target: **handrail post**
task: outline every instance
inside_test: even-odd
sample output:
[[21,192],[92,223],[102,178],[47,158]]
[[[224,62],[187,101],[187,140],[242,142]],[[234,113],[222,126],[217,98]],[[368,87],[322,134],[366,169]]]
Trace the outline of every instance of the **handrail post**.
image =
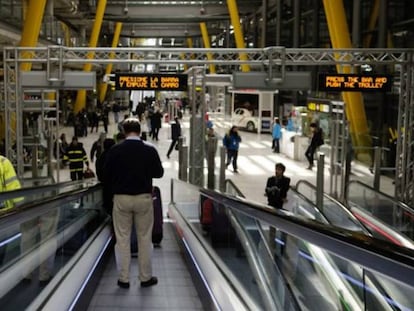
[[374,175],[373,188],[377,191],[381,190],[380,189],[380,185],[381,165],[381,148],[377,146],[377,147],[374,148],[374,158],[373,169]]
[[185,181],[189,180],[188,179],[188,172],[187,174],[188,166],[188,146],[184,146],[184,139],[183,137],[179,137],[178,142],[179,150],[178,155],[179,153],[179,162],[178,179]]
[[174,182],[172,178],[171,177],[170,184],[170,205],[174,205],[175,204],[174,199]]
[[316,184],[317,189],[316,194],[316,204],[317,208],[321,211],[323,211],[323,205],[324,185],[324,159],[325,155],[322,153],[320,153],[317,165]]
[[207,166],[208,170],[207,179],[207,188],[210,189],[215,189],[215,160],[216,150],[215,146],[217,146],[217,138],[215,137],[209,137],[207,145]]
[[226,167],[225,163],[226,159],[226,150],[224,146],[221,146],[220,149],[220,164],[219,183],[219,189],[221,192],[225,192],[225,173]]

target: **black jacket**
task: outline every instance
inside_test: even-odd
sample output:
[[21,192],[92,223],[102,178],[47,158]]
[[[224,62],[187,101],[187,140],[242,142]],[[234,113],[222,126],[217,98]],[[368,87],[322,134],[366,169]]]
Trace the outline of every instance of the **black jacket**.
[[63,158],[64,161],[68,161],[69,165],[70,171],[83,171],[84,161],[87,167],[89,165],[87,155],[85,150],[80,142],[78,142],[77,146],[72,143],[69,145]]
[[180,123],[176,122],[171,124],[171,136],[172,140],[178,140],[178,139],[181,135],[181,128]]
[[103,171],[104,175],[103,181],[105,185],[112,194],[126,194],[133,195],[145,193],[152,193],[152,179],[163,177],[164,170],[158,153],[154,146],[141,140],[132,139],[128,139],[112,147],[107,153]]
[[287,198],[287,193],[289,189],[290,183],[290,178],[283,176],[280,178],[275,177],[277,176],[273,176],[269,178],[268,179],[266,185],[265,191],[268,199],[268,205],[281,209],[283,206],[283,199]]
[[323,132],[322,129],[319,128],[314,132],[312,136],[310,145],[315,148],[316,148],[324,144],[323,136]]

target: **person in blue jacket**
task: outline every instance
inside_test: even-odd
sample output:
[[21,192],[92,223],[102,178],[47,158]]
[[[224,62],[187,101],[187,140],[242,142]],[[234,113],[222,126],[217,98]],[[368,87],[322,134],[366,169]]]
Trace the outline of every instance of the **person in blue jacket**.
[[223,140],[223,144],[227,151],[227,155],[226,168],[232,163],[234,173],[238,173],[237,161],[239,145],[242,140],[238,132],[238,130],[237,126],[232,126],[228,133],[224,136]]
[[273,137],[272,146],[273,152],[278,153],[280,152],[280,146],[279,141],[281,138],[282,134],[281,129],[282,129],[279,118],[275,118],[272,130],[272,139]]

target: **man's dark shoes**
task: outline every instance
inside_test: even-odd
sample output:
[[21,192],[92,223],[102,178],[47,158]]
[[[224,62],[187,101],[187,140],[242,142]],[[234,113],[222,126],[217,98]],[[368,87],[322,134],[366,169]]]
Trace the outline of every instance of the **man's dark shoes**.
[[119,287],[126,289],[130,287],[130,283],[128,282],[123,282],[119,280],[118,281],[117,283]]
[[149,287],[157,284],[158,282],[158,281],[157,277],[153,277],[147,281],[143,282],[141,282],[141,287]]

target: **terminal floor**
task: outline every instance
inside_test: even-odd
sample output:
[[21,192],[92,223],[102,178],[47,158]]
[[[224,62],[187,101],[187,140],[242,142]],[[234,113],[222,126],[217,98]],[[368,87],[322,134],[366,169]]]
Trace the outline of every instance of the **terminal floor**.
[[[131,287],[127,290],[121,289],[116,285],[117,275],[115,259],[112,257],[97,288],[88,310],[126,310],[130,309],[155,310],[201,310],[202,306],[184,259],[175,240],[172,225],[167,221],[165,225],[165,234],[162,247],[153,249],[153,274],[159,277],[159,285],[149,288],[140,288],[138,278],[138,271],[136,257],[131,262]],[[239,174],[234,174],[230,166],[226,173],[226,178],[231,179],[240,189],[247,198],[256,202],[265,203],[264,188],[268,177],[274,174],[274,165],[278,162],[284,163],[287,168],[285,175],[290,177],[294,186],[298,180],[304,179],[314,184],[316,183],[316,172],[308,170],[305,162],[295,161],[282,154],[276,154],[271,151],[271,138],[269,134],[258,134],[239,131],[243,141],[240,146],[239,155]],[[170,126],[165,122],[160,132],[159,141],[148,140],[157,147],[166,173],[163,178],[154,180],[154,184],[160,187],[162,192],[163,207],[165,216],[170,198],[170,178],[178,178],[178,154],[175,150],[168,159],[166,155],[170,142],[169,138]],[[221,138],[231,126],[230,118],[221,115],[212,115],[211,119],[218,134]],[[355,164],[353,167],[352,178],[360,180],[368,184],[372,184],[373,176],[366,167]],[[83,143],[89,156],[92,143],[98,138],[103,129],[101,125],[98,132],[79,139]],[[392,181],[385,177],[381,179],[382,190],[389,193],[393,191]],[[189,142],[189,127],[188,116],[185,116],[182,123],[183,133]],[[60,171],[60,181],[69,180],[69,173],[67,169]],[[112,137],[116,132],[116,126],[111,119],[108,136]],[[66,127],[61,130],[66,133],[69,141],[73,135],[73,128]],[[325,190],[329,189],[329,170],[325,167]],[[219,159],[215,162],[219,164]]]
[[[271,149],[271,135],[266,133],[259,134],[240,131],[242,142],[240,145],[238,165],[239,174],[233,173],[231,164],[226,172],[226,178],[231,179],[240,189],[247,198],[260,203],[266,203],[266,198],[264,195],[264,190],[267,178],[274,174],[274,167],[275,163],[280,162],[284,163],[286,167],[285,175],[291,178],[291,185],[295,185],[300,180],[306,180],[316,185],[316,170],[311,171],[306,169],[308,163],[296,161],[284,155],[282,149],[280,154],[273,153]],[[178,178],[178,151],[173,151],[169,160],[166,156],[171,140],[169,139],[170,127],[168,123],[164,123],[159,135],[159,141],[148,140],[157,147],[165,170],[165,174],[163,178],[154,180],[154,184],[158,186],[162,189],[162,196],[165,207],[170,198],[170,190],[169,183],[171,178]],[[373,185],[373,175],[366,166],[353,162],[352,167],[351,180],[354,179],[361,181],[369,185]],[[209,117],[213,122],[215,130],[219,137],[223,137],[225,133],[231,126],[230,118],[220,114],[213,114]],[[103,131],[103,127],[101,123],[98,131],[90,134],[86,137],[80,138],[89,157],[92,143],[99,138],[99,133]],[[394,186],[390,178],[381,176],[380,187],[381,191],[394,196]],[[325,182],[324,186],[325,192],[330,193],[330,180],[331,176],[328,165],[330,160],[325,157]],[[189,143],[189,116],[185,115],[182,123],[183,133]],[[117,132],[117,128],[112,118],[109,119],[113,122],[109,125],[108,136],[111,137]],[[59,177],[60,181],[69,180],[69,171],[66,169],[60,171]],[[73,128],[66,127],[61,130],[66,133],[69,142],[73,134]],[[220,163],[218,156],[215,163]],[[219,145],[221,145],[221,139],[219,139]],[[94,168],[94,163],[92,163],[92,168]]]

